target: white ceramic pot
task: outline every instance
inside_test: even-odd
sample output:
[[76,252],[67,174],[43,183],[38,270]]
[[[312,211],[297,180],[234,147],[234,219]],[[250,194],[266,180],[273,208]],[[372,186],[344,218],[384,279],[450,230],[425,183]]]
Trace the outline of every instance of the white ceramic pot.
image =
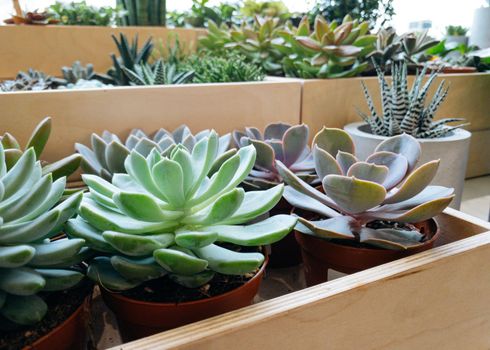
[[458,45],[462,44],[467,45],[468,45],[468,39],[470,39],[466,36],[447,36],[445,37],[446,43],[454,43]]
[[469,41],[470,45],[474,45],[478,46],[482,49],[490,47],[490,6],[488,7],[483,7],[476,9],[474,13],[473,22],[471,28],[471,33]]
[[[418,164],[423,164],[431,160],[440,159],[440,165],[436,176],[432,182],[432,184],[455,188],[455,197],[450,206],[458,210],[460,206],[467,164],[471,133],[462,129],[456,129],[450,136],[434,139],[418,139],[421,145],[422,150],[421,157]],[[356,148],[356,156],[361,160],[365,160],[374,150],[378,144],[388,138],[371,134],[369,126],[363,122],[357,122],[346,125],[344,129],[350,134],[354,141]]]

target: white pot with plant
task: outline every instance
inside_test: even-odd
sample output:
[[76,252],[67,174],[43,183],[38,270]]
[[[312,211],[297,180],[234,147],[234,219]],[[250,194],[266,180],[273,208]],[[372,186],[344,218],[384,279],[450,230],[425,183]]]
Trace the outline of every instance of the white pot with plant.
[[440,170],[433,181],[434,184],[455,188],[455,197],[451,206],[457,210],[460,206],[462,192],[466,170],[471,133],[461,128],[464,124],[449,127],[448,123],[461,122],[463,118],[445,118],[433,122],[436,111],[446,97],[449,89],[443,81],[438,87],[431,100],[426,103],[429,87],[436,77],[438,73],[434,70],[423,83],[427,70],[427,66],[416,76],[410,91],[408,85],[406,64],[392,66],[392,74],[391,85],[385,78],[383,72],[377,67],[378,78],[380,86],[382,105],[382,114],[378,114],[366,85],[362,82],[363,89],[371,115],[369,116],[359,110],[358,112],[365,122],[350,123],[343,128],[353,137],[356,147],[356,155],[359,159],[363,160],[374,151],[377,145],[389,137],[405,133],[416,137],[422,148],[421,164],[433,159],[440,159]]
[[464,46],[468,45],[468,35],[467,37],[468,28],[459,25],[455,26],[454,25],[450,25],[446,27],[446,29],[445,40],[447,44],[452,43],[459,45],[463,44]]

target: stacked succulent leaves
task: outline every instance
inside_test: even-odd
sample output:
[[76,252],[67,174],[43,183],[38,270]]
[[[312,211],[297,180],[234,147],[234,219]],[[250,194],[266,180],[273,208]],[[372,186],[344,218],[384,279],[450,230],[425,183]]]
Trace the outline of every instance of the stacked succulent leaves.
[[269,125],[265,128],[263,136],[258,128],[250,127],[246,128],[244,133],[237,130],[233,132],[233,137],[235,142],[238,147],[246,147],[253,144],[257,151],[257,157],[254,168],[246,178],[244,182],[246,187],[258,189],[268,188],[284,182],[283,181],[274,161],[279,160],[293,172],[302,179],[308,183],[316,183],[318,179],[313,170],[315,170],[311,151],[308,145],[309,137],[309,130],[308,126],[303,124],[293,126],[283,123],[274,123]]
[[284,197],[291,205],[314,213],[320,216],[320,220],[309,218],[300,218],[296,229],[303,233],[326,239],[357,241],[368,245],[395,250],[412,248],[422,244],[427,237],[411,225],[431,218],[442,212],[450,203],[453,198],[453,189],[429,185],[436,173],[440,161],[434,160],[416,167],[420,154],[420,146],[415,138],[406,134],[392,137],[379,144],[374,153],[364,161],[359,161],[354,155],[354,142],[344,130],[325,128],[315,136],[313,153],[316,171],[321,180],[324,193],[303,181],[281,162],[276,160],[277,169],[288,185],[284,192]]
[[205,284],[217,273],[232,275],[241,275],[254,271],[262,265],[265,256],[258,252],[239,252],[223,247],[219,242],[230,243],[239,246],[259,246],[276,242],[289,233],[296,223],[296,218],[286,215],[278,215],[253,224],[242,226],[270,210],[281,199],[284,185],[279,185],[265,191],[245,191],[237,187],[252,170],[257,153],[253,146],[244,147],[226,160],[212,176],[208,175],[218,159],[219,141],[217,134],[211,130],[208,136],[196,142],[191,151],[182,144],[175,146],[168,156],[164,156],[154,147],[146,157],[134,149],[123,163],[127,174],[114,174],[111,183],[93,175],[83,175],[90,192],[85,194],[77,218],[70,220],[67,226],[68,236],[86,239],[89,247],[104,255],[91,260],[87,275],[108,289],[119,290],[130,289],[146,281],[168,274],[173,281],[188,287],[195,287]]

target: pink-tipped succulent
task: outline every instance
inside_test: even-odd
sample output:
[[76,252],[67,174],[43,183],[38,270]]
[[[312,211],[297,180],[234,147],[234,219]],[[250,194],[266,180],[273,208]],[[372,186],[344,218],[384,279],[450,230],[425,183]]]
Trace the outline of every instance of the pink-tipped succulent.
[[284,198],[293,206],[320,215],[322,220],[309,220],[301,217],[296,229],[300,232],[327,239],[344,239],[388,249],[405,249],[421,245],[428,238],[411,224],[422,222],[440,214],[450,203],[453,197],[453,189],[440,186],[429,186],[437,171],[439,160],[434,160],[416,167],[421,151],[418,141],[411,136],[404,134],[389,138],[379,144],[374,153],[364,161],[359,161],[354,155],[354,143],[348,134],[342,130],[325,128],[315,136],[313,143],[313,155],[316,172],[321,180],[324,194],[302,180],[280,161],[276,161],[276,166],[287,185],[284,192]]
[[283,123],[274,123],[268,125],[265,129],[263,135],[257,128],[251,127],[245,128],[245,132],[234,130],[233,135],[234,141],[239,148],[253,144],[257,151],[257,156],[254,168],[243,183],[250,188],[259,189],[269,188],[283,182],[283,180],[276,166],[276,160],[280,161],[282,165],[287,168],[306,183],[311,184],[318,183],[318,178],[315,174],[315,167],[311,150],[308,145],[309,129],[307,125],[302,124],[293,126]]

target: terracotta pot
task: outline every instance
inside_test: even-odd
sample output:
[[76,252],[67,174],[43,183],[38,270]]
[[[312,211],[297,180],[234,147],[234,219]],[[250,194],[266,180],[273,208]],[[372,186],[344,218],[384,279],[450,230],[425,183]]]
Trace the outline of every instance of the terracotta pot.
[[[298,265],[302,262],[300,249],[298,244],[295,239],[293,231],[291,232],[281,240],[271,245],[271,250],[269,264],[269,268],[281,268],[290,267]],[[290,214],[293,208],[283,197],[280,201],[270,212],[270,216],[282,214]]]
[[250,305],[258,291],[268,260],[267,256],[263,265],[253,278],[243,285],[233,290],[223,294],[209,298],[200,300],[180,303],[160,303],[140,301],[126,297],[120,294],[111,292],[105,289],[101,288],[101,293],[105,303],[116,314],[121,335],[125,342],[144,337],[211,317]]
[[430,249],[434,246],[434,242],[439,238],[440,231],[434,219],[430,219],[415,225],[423,230],[430,238],[421,245],[410,249],[399,251],[377,248],[364,248],[345,245],[308,235],[295,231],[295,236],[301,248],[303,259],[305,277],[307,286],[311,286],[328,281],[328,270],[332,269],[340,272],[349,274],[361,271],[417,253]]
[[62,323],[50,332],[37,340],[31,345],[24,348],[24,350],[32,349],[35,350],[81,350],[86,348],[86,326],[88,315],[88,311],[91,298],[91,293],[80,306],[76,310],[73,314]]

